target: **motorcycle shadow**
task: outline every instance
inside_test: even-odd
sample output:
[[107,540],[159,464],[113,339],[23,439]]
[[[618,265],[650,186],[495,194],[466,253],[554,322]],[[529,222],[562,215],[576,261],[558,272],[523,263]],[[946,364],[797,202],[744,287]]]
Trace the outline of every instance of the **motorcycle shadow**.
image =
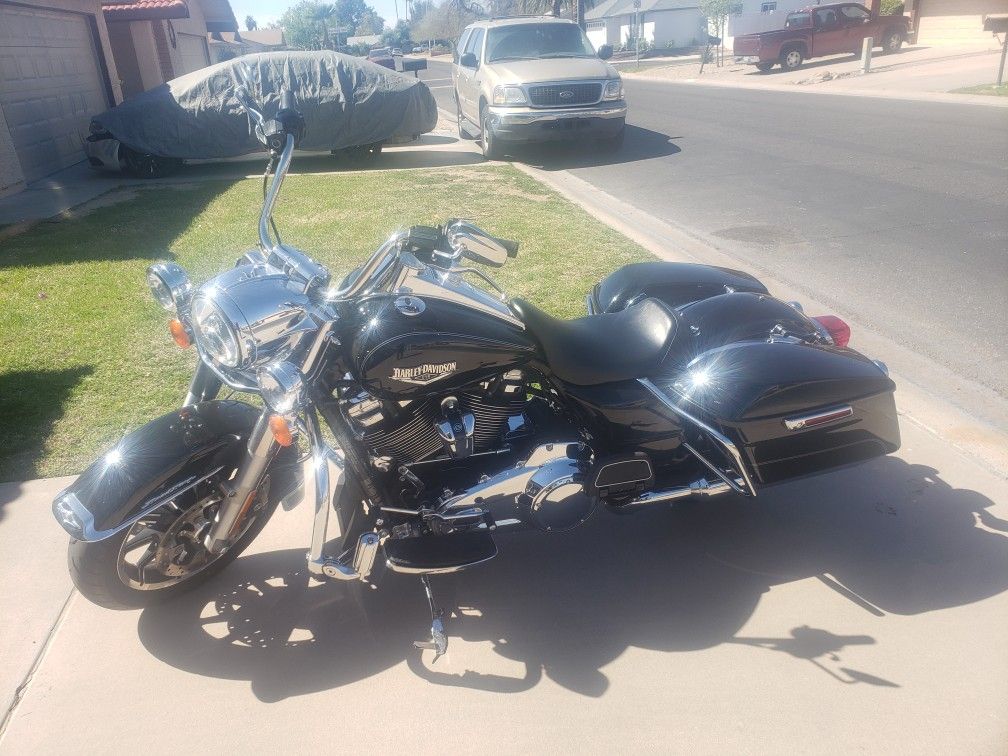
[[[506,665],[525,669],[515,677],[497,674],[498,663],[457,673],[449,660],[430,667],[409,644],[425,635],[428,615],[418,581],[390,575],[360,602],[346,585],[308,585],[301,549],[242,557],[206,587],[140,614],[139,637],[147,649],[162,661],[197,674],[250,681],[255,695],[265,701],[339,687],[403,663],[428,682],[505,693],[529,690],[545,676],[574,692],[597,698],[610,684],[601,669],[631,647],[682,653],[730,643],[773,650],[811,662],[839,682],[897,686],[899,682],[825,663],[846,646],[875,643],[870,635],[839,636],[794,617],[795,627],[786,638],[735,637],[770,586],[815,577],[871,616],[909,615],[971,603],[1008,590],[1008,522],[989,511],[994,502],[971,490],[951,488],[933,469],[886,457],[864,466],[764,491],[757,502],[741,499],[712,500],[620,518],[601,511],[583,528],[564,534],[517,534],[499,537],[500,556],[484,567],[432,580],[438,600],[452,616],[446,623],[453,644],[487,643]],[[465,665],[479,667],[479,657],[466,656]]]

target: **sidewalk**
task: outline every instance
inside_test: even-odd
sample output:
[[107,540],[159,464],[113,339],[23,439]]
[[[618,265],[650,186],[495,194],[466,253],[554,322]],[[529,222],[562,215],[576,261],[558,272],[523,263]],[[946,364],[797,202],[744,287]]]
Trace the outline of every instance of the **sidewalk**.
[[342,584],[306,585],[304,555],[311,522],[310,507],[278,512],[253,547],[207,586],[159,608],[112,613],[68,592],[64,535],[50,517],[50,498],[64,481],[30,483],[0,509],[0,581],[4,639],[0,645],[3,699],[27,682],[0,738],[2,754],[108,752],[219,753],[222,734],[235,753],[313,753],[321,742],[372,743],[380,726],[408,753],[684,751],[704,753],[844,750],[876,753],[1001,752],[1008,737],[1008,637],[1008,485],[906,420],[901,452],[865,466],[768,490],[756,501],[714,501],[617,517],[599,511],[585,527],[564,535],[519,534],[500,538],[501,555],[486,566],[432,581],[439,599],[461,608],[446,622],[452,646],[435,666],[408,645],[425,634],[428,616],[418,581],[391,577],[359,613]]
[[910,99],[921,99],[980,104],[1008,108],[1008,98],[978,95],[950,94],[951,90],[994,82],[1001,50],[992,45],[957,48],[910,47],[891,55],[874,54],[871,74],[862,75],[860,57],[848,55],[809,60],[796,72],[785,72],[777,68],[766,74],[758,72],[754,66],[728,62],[720,68],[708,63],[701,74],[699,62],[655,68],[635,73],[623,73],[626,78],[781,91],[801,91]]

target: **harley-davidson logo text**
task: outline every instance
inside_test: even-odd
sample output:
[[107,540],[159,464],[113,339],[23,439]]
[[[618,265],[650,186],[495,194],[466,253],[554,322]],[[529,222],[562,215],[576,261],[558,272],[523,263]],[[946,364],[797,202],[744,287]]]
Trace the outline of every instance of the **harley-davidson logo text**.
[[427,364],[409,368],[393,368],[392,379],[403,382],[423,385],[447,376],[456,371],[457,362],[449,362],[440,364]]

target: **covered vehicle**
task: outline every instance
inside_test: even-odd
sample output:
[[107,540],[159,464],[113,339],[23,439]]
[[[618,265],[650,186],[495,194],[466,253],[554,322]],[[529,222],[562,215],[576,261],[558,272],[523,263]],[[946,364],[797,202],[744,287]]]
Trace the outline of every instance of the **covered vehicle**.
[[187,74],[143,93],[93,118],[84,150],[93,166],[155,177],[171,171],[185,160],[236,157],[262,149],[250,129],[248,119],[231,93],[241,84],[269,109],[276,110],[282,88],[294,92],[308,126],[300,149],[377,153],[384,142],[410,140],[435,128],[438,108],[425,83],[355,57],[328,51],[306,52],[271,52],[243,56]]

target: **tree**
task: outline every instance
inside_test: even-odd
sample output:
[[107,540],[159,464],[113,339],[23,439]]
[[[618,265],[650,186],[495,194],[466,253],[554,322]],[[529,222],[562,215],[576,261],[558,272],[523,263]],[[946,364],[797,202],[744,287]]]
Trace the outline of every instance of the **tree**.
[[373,8],[361,0],[338,0],[324,3],[317,0],[302,0],[286,10],[280,20],[280,26],[284,29],[287,42],[293,48],[313,50],[318,49],[334,49],[339,46],[341,35],[347,35],[366,25],[372,28],[372,33],[379,33],[384,24]]
[[423,17],[411,27],[411,35],[414,39],[423,40],[437,39],[442,40],[447,40],[453,43],[457,40],[464,28],[469,24],[483,16],[481,9],[477,10],[475,6],[471,6],[464,0],[445,0],[439,5],[430,7],[425,13]]
[[359,36],[365,36],[377,34],[381,34],[384,28],[385,20],[372,8],[368,8],[367,12],[362,15],[355,29],[355,34]]
[[407,50],[412,48],[411,34],[409,25],[403,20],[399,20],[393,28],[384,32],[381,38],[381,42],[383,46]]
[[247,15],[245,19],[245,23],[247,31],[252,31],[257,29],[257,23],[255,19],[252,15]]
[[712,27],[718,37],[722,40],[719,44],[720,54],[718,61],[719,67],[723,62],[723,41],[726,22],[729,15],[737,14],[742,12],[742,3],[738,0],[699,0],[698,5],[700,12],[708,19],[708,32]]

